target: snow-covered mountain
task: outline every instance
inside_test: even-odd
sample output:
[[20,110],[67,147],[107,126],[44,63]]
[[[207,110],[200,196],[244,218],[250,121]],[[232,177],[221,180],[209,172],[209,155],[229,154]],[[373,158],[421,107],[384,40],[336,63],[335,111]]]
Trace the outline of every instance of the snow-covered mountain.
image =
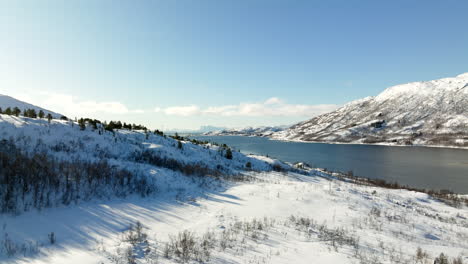
[[41,110],[47,115],[49,112],[54,118],[58,118],[62,116],[61,114],[45,109],[41,107],[30,104],[14,98],[9,96],[0,94],[0,107],[4,110],[9,107],[13,109],[15,107],[17,107],[22,111],[26,109],[34,109],[37,113]]
[[215,136],[259,136],[263,137],[272,135],[274,133],[282,131],[288,128],[288,126],[262,126],[260,127],[253,127],[235,128],[212,131],[205,133],[204,134],[204,135]]
[[283,140],[354,143],[373,143],[403,145],[418,145],[453,146],[468,147],[468,72],[452,78],[445,78],[431,81],[415,82],[389,87],[376,97],[369,97],[351,102],[332,112],[324,114],[294,125],[288,129],[273,134],[271,138]]

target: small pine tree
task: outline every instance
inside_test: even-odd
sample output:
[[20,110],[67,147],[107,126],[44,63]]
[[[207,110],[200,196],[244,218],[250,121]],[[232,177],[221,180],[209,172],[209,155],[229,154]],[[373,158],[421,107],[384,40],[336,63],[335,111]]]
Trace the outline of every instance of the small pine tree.
[[182,145],[181,141],[178,141],[178,146],[177,144],[178,149],[182,149],[183,145]]
[[233,156],[232,152],[230,148],[227,148],[226,153],[226,158],[231,160],[233,157]]
[[28,109],[27,112],[27,117],[33,118],[37,118],[37,114],[35,110],[36,109]]
[[47,117],[48,123],[51,123],[51,121],[53,118],[51,114],[49,113],[48,112]]
[[115,123],[112,121],[110,121],[109,124],[106,125],[105,123],[105,129],[109,131],[113,131],[115,128]]
[[44,114],[43,110],[40,110],[38,114],[38,117],[41,119],[45,117],[45,112]]
[[17,116],[18,117],[21,112],[21,111],[18,107],[14,107],[13,112],[12,110],[13,115]]
[[1,106],[0,109],[0,114],[4,113],[3,112]]
[[80,130],[85,130],[86,126],[85,121],[83,118],[80,118],[78,121],[79,127],[80,125]]
[[7,109],[6,107],[5,114],[7,115],[11,115],[12,113],[12,111],[10,107],[8,107]]
[[251,162],[247,162],[246,164],[246,168],[249,169],[253,168],[252,167],[252,166]]

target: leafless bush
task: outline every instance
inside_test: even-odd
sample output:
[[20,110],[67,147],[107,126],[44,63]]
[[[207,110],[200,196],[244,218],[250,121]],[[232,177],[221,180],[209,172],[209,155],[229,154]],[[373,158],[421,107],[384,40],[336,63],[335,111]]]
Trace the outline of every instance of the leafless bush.
[[15,255],[19,250],[19,246],[10,239],[7,234],[6,234],[2,244],[3,244],[3,250],[8,257],[11,257]]
[[376,217],[380,217],[381,215],[381,210],[378,208],[374,206],[374,208],[373,206],[370,212],[370,214]]
[[440,255],[439,256],[435,258],[434,263],[435,264],[449,264],[448,258],[446,257],[444,253],[440,253]]
[[128,242],[133,245],[135,245],[138,243],[143,242],[146,240],[147,236],[147,234],[143,232],[143,225],[141,224],[142,223],[138,221],[134,224],[136,225],[131,224],[125,235],[125,239],[127,243]]
[[452,262],[452,264],[463,264],[463,261],[461,256],[457,256],[459,257],[453,259]]
[[304,217],[300,217],[290,216],[289,221],[294,224],[297,229],[306,233],[309,237],[313,234],[317,234],[318,239],[331,244],[336,251],[338,250],[338,246],[348,245],[354,248],[359,248],[359,239],[353,235],[349,233],[346,229],[342,228],[329,228],[324,224],[319,225],[312,219]]
[[416,253],[415,260],[416,258],[415,262],[418,263],[424,264],[428,261],[429,257],[428,253],[420,248],[421,247],[418,247]]
[[56,236],[55,236],[54,232],[52,232],[48,234],[48,239],[50,244],[55,244],[56,240]]
[[3,239],[0,242],[0,252],[8,257],[12,257],[16,255],[20,254],[26,257],[27,256],[31,256],[36,254],[39,252],[39,248],[40,244],[37,242],[28,241],[24,243],[16,243],[13,239],[12,240],[6,232]]
[[137,262],[136,263],[136,258],[133,251],[133,247],[128,247],[125,252],[125,258],[128,264],[136,264]]

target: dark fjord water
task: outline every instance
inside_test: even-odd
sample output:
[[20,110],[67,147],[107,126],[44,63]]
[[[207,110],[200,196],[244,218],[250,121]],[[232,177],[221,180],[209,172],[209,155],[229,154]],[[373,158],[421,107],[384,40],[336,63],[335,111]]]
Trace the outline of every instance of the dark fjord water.
[[256,154],[265,155],[289,162],[305,162],[316,167],[342,171],[353,171],[354,175],[371,178],[380,178],[390,182],[396,182],[418,188],[437,189],[446,189],[461,193],[468,194],[468,150],[459,149],[416,147],[402,147],[365,145],[306,143],[276,141],[258,137],[226,136],[198,136],[193,138],[226,144],[246,154]]

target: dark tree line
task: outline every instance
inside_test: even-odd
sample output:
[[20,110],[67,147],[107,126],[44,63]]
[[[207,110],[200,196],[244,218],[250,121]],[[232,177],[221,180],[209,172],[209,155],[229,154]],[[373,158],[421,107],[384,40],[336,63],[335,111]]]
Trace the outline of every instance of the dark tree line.
[[[42,118],[47,118],[49,122],[53,119],[53,117],[50,112],[46,114],[43,110],[39,110],[39,112],[38,112],[34,109],[24,109],[22,113],[20,109],[21,108],[16,107],[12,108],[8,106],[4,111],[0,106],[0,114],[12,115],[17,116],[17,117],[21,115],[25,117],[34,118],[39,118],[44,119]],[[64,120],[68,120],[69,119],[65,116],[61,116],[60,119]]]
[[123,123],[120,121],[111,121],[107,124],[105,124],[105,129],[109,131],[113,131],[115,129],[119,129],[138,130],[144,130],[145,132],[148,130],[145,126],[141,125]]
[[127,170],[118,168],[109,164],[105,160],[94,163],[80,160],[70,161],[63,161],[54,159],[43,153],[39,153],[28,155],[21,152],[12,142],[4,140],[0,142],[0,212],[5,213],[17,213],[35,208],[39,209],[63,204],[64,205],[94,198],[124,197],[130,194],[138,194],[145,197],[155,191],[155,186],[148,182],[147,178],[138,176]]

